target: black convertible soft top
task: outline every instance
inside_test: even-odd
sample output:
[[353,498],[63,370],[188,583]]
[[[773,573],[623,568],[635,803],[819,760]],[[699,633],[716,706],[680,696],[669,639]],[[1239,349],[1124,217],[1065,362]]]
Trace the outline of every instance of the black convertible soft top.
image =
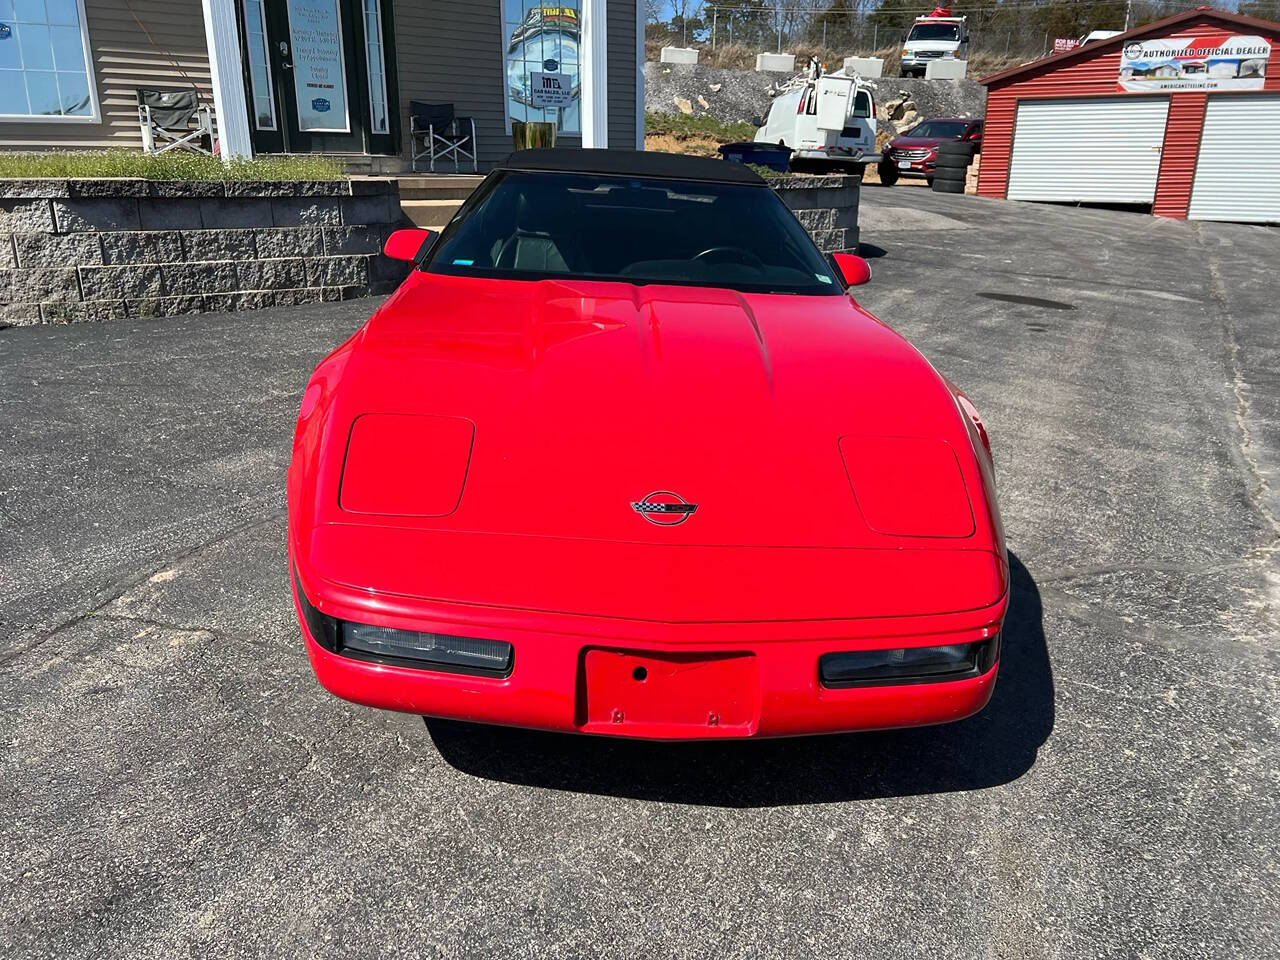
[[743,165],[716,159],[648,151],[601,149],[552,148],[523,150],[509,155],[497,169],[607,174],[621,176],[651,177],[695,181],[764,185],[764,180],[751,169]]

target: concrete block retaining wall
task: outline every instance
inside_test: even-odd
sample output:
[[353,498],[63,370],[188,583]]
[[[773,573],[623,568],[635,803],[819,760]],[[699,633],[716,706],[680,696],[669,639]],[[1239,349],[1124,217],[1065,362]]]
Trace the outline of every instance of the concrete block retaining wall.
[[317,182],[182,182],[109,180],[0,180],[0,326],[158,316],[210,310],[233,310],[350,298],[393,290],[408,269],[378,253],[388,233],[402,222],[398,189],[394,179]]
[[793,212],[823,252],[856,252],[859,244],[858,211],[861,181],[860,175],[814,176],[789,175],[768,178],[768,182]]
[[[398,187],[394,180],[282,183],[182,183],[124,180],[0,180],[0,326],[167,316],[181,313],[236,310],[344,299],[392,291],[408,272],[408,266],[380,255],[387,234],[402,223]],[[788,176],[770,177],[770,183],[824,252],[857,251],[860,178],[852,176]]]

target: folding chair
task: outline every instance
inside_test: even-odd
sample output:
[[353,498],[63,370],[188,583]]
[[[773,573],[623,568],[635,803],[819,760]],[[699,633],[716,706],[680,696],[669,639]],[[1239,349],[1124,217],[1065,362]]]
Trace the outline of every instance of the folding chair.
[[[162,90],[137,87],[136,92],[144,153],[159,154],[177,148],[187,149],[212,155],[214,138],[212,115],[209,106],[200,103],[196,90]],[[190,127],[194,119],[196,127]]]
[[418,101],[410,101],[410,121],[412,164],[414,172],[418,170],[418,160],[429,156],[431,172],[435,172],[436,159],[448,159],[451,155],[455,161],[455,171],[459,170],[460,158],[472,159],[473,171],[478,171],[475,122],[471,117],[455,117],[454,104],[430,104]]

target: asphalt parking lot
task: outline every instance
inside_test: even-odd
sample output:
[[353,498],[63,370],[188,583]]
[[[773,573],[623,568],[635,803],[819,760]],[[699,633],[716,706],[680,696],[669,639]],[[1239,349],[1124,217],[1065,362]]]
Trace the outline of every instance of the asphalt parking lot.
[[307,372],[367,316],[371,302],[104,325],[0,330],[0,803],[0,955],[11,956],[1082,957],[1273,957],[1280,938],[1280,308],[1280,231],[867,187],[861,225],[876,276],[858,298],[909,337],[977,402],[992,435],[1015,584],[1001,676],[993,703],[980,716],[947,728],[789,741],[662,746],[472,728],[369,710],[331,699],[314,682],[293,622],[284,557],[283,487],[292,425]]

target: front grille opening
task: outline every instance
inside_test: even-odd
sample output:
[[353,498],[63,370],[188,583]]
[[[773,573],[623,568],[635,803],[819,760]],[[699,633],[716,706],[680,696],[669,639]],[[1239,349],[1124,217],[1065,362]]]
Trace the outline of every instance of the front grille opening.
[[507,676],[512,669],[514,651],[511,644],[493,640],[389,628],[342,620],[339,653],[367,661],[413,667],[496,676]]
[[303,591],[295,570],[294,575],[299,603],[307,629],[313,640],[327,651],[367,662],[404,667],[500,678],[510,675],[514,661],[514,649],[511,644],[494,640],[389,628],[341,620],[318,610]]
[[819,661],[819,678],[823,687],[840,688],[946,682],[977,677],[989,671],[998,658],[999,635],[983,641],[937,646],[842,652],[823,655]]

